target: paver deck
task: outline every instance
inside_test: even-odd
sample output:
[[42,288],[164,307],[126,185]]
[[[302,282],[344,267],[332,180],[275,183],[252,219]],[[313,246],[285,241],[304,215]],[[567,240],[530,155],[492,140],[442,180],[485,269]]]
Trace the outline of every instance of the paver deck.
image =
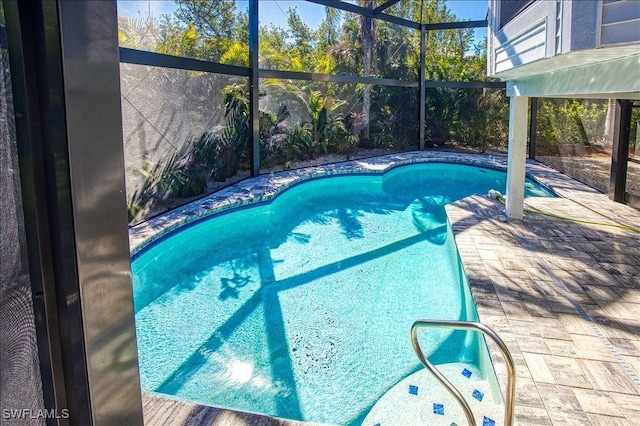
[[[506,342],[516,362],[516,425],[640,425],[640,254],[640,234],[611,227],[569,221],[527,212],[523,221],[510,221],[504,216],[502,205],[486,197],[473,196],[446,207],[482,322],[495,329]],[[532,175],[555,190],[562,198],[529,198],[525,205],[544,211],[580,219],[621,223],[637,227],[640,223],[640,211],[612,202],[604,195],[559,173],[545,170],[532,164]],[[498,360],[496,368],[502,382],[506,379],[504,366]],[[499,359],[498,351],[492,351],[495,360]]]
[[[495,329],[505,341],[516,362],[516,425],[640,425],[640,272],[640,234],[617,228],[565,220],[527,212],[523,221],[511,221],[506,218],[501,203],[484,196],[472,196],[446,206],[463,263],[482,322]],[[583,184],[535,162],[527,164],[529,174],[558,193],[563,198],[527,198],[526,205],[544,211],[581,219],[620,223],[640,227],[640,212],[627,206],[612,202],[604,195]],[[199,406],[143,393],[145,423],[151,425],[175,424],[258,425],[298,425],[302,423]],[[500,382],[506,383],[505,369],[497,349],[492,352]],[[502,161],[490,158],[491,163]]]

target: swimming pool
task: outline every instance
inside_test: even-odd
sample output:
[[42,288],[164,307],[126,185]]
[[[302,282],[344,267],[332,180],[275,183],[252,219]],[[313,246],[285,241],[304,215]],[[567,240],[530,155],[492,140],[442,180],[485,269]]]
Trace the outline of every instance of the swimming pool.
[[[448,202],[493,189],[504,191],[506,175],[500,171],[459,164],[417,164],[394,168],[382,175],[355,175],[321,178],[292,187],[270,202],[218,214],[176,231],[139,252],[132,263],[139,358],[143,389],[204,403],[287,418],[337,424],[359,424],[379,398],[395,384],[421,368],[410,344],[409,327],[418,318],[477,320],[443,207]],[[462,332],[440,331],[421,338],[425,352],[435,364],[464,363],[476,367],[481,374],[490,373],[482,370],[483,340]],[[550,192],[528,180],[525,193],[529,196],[550,196]]]

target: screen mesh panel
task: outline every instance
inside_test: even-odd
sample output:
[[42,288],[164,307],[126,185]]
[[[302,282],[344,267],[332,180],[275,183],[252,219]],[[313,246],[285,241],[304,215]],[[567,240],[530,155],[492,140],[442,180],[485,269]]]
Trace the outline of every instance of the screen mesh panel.
[[9,419],[10,413],[5,410],[30,410],[34,417],[44,408],[42,392],[31,289],[28,267],[17,153],[15,129],[6,35],[3,10],[0,5],[0,60],[2,73],[0,79],[0,201],[0,268],[2,272],[0,280],[0,372],[0,424],[44,424],[44,419],[31,419],[30,415],[19,419]]

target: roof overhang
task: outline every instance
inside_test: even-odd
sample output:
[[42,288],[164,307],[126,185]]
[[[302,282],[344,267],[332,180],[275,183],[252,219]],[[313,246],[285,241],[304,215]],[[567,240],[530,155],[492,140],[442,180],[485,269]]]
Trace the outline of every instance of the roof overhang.
[[578,98],[625,99],[640,99],[640,45],[636,44],[632,46],[623,46],[574,52],[539,61],[495,75],[507,82],[507,96],[514,96]]

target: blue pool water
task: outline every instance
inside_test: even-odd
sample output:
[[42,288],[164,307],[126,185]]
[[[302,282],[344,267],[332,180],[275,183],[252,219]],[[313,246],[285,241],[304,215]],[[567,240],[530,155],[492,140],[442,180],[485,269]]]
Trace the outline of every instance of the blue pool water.
[[[322,178],[294,186],[269,203],[217,215],[176,232],[138,254],[132,263],[138,346],[143,389],[213,405],[295,419],[337,424],[359,424],[376,401],[393,385],[422,367],[413,352],[409,335],[410,325],[418,318],[477,320],[443,205],[463,197],[496,189],[504,192],[506,176],[504,172],[458,164],[423,164],[398,167],[382,175],[358,175]],[[462,332],[441,331],[422,336],[424,350],[435,364],[461,362],[480,367],[484,349],[482,340]],[[551,196],[550,192],[527,180],[526,196]]]

